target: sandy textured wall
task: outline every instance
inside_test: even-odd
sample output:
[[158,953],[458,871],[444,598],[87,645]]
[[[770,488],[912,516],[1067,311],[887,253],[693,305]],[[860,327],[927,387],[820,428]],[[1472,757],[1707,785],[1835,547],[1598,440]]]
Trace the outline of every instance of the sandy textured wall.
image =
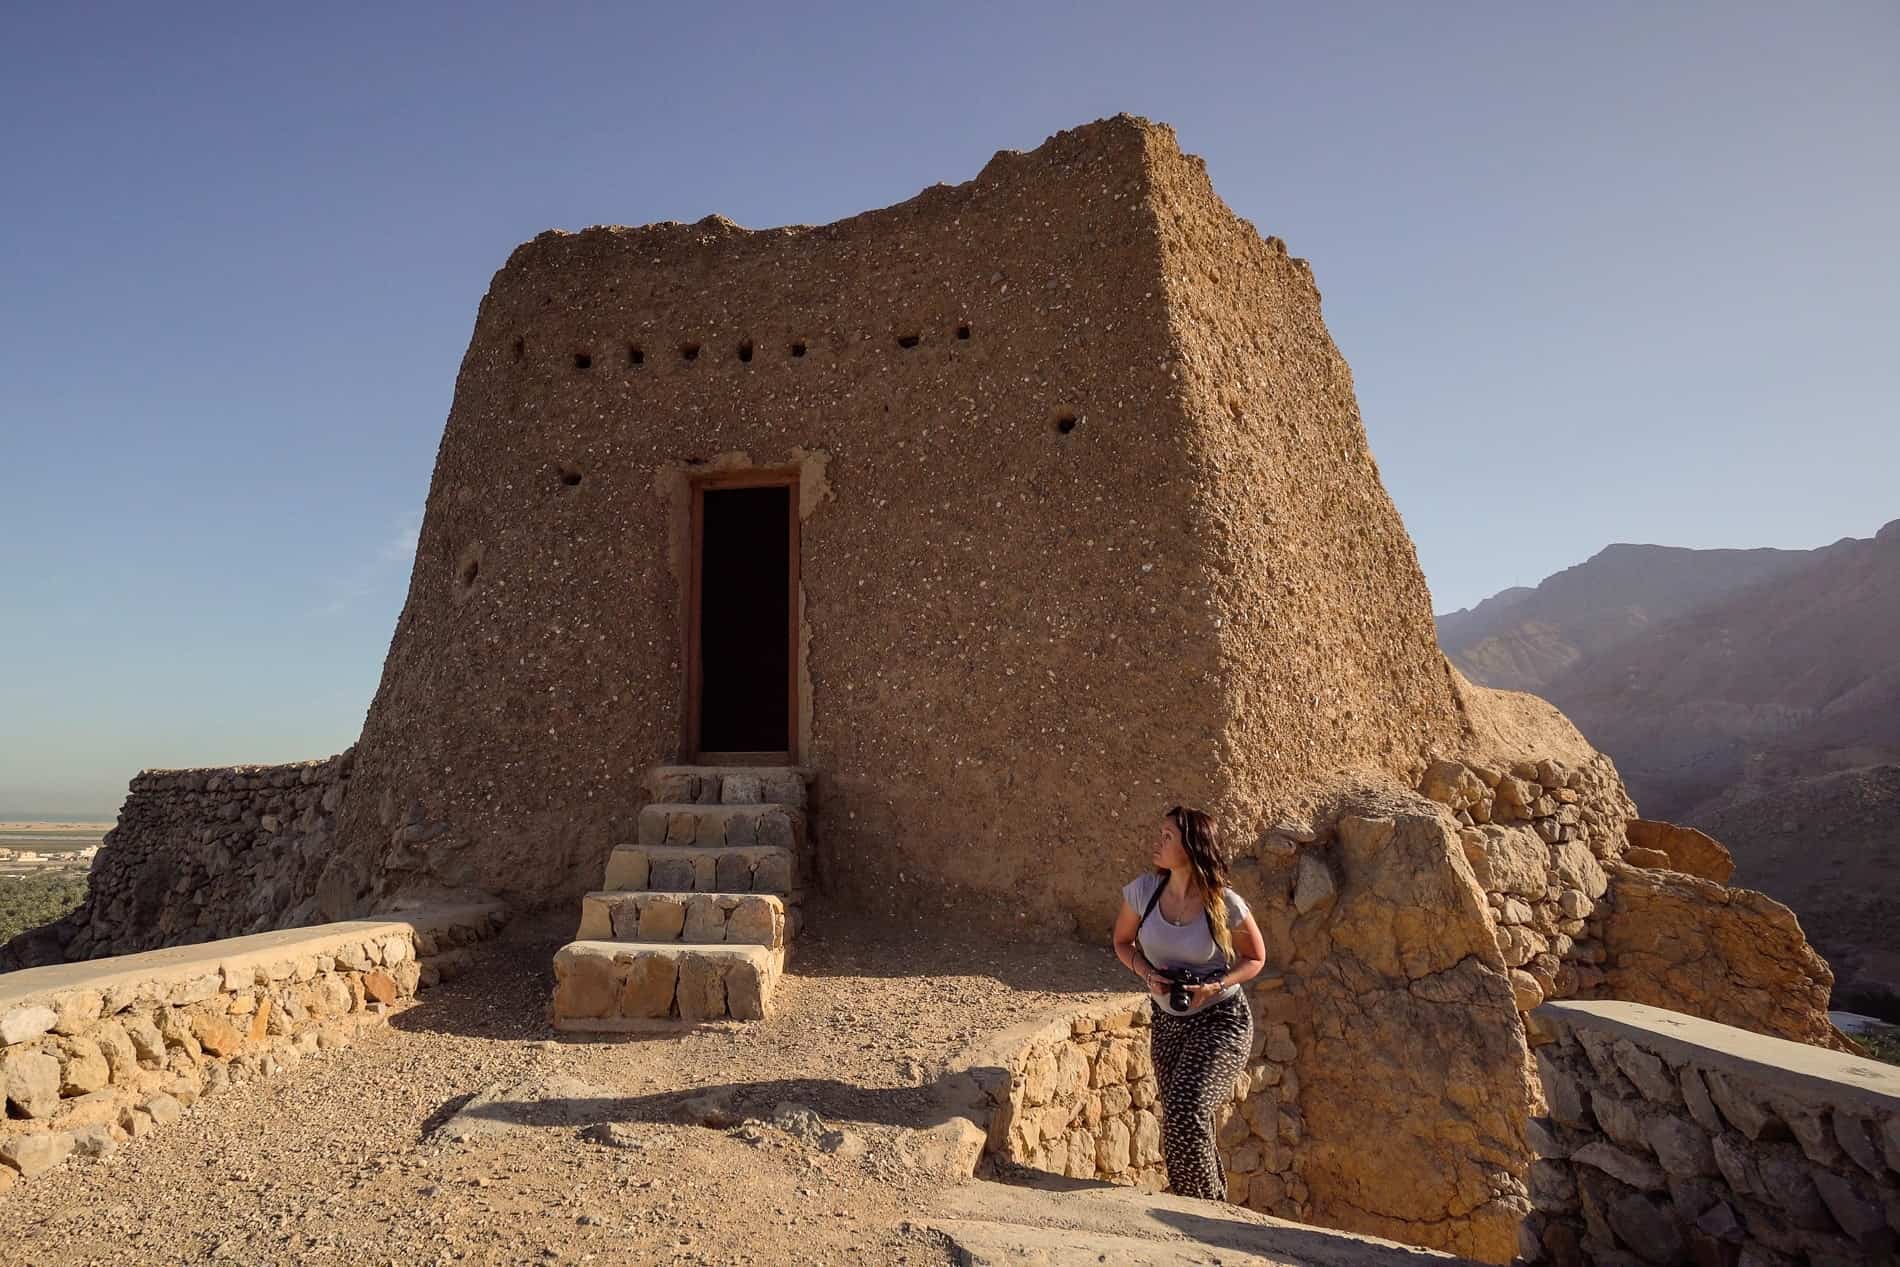
[[1181,389],[1203,478],[1196,485],[1196,512],[1217,555],[1204,601],[1219,624],[1222,660],[1206,687],[1222,699],[1220,800],[1237,823],[1256,821],[1286,805],[1291,789],[1313,787],[1348,765],[1410,780],[1420,754],[1463,733],[1448,671],[1436,645],[1430,597],[1409,536],[1380,480],[1355,400],[1350,369],[1326,329],[1311,266],[1234,214],[1219,198],[1200,159],[1157,144],[1153,166],[1154,202],[1163,231],[1164,269]]

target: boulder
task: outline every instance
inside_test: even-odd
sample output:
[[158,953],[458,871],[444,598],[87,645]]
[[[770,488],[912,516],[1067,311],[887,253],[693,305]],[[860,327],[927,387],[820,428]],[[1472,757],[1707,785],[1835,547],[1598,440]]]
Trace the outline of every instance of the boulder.
[[1760,1033],[1840,1050],[1844,1045],[1826,1016],[1833,979],[1831,970],[1807,942],[1791,910],[1760,893],[1730,888],[1674,870],[1651,870],[1611,862],[1607,908],[1599,910],[1606,957],[1605,996],[1683,1012]]
[[56,1131],[36,1134],[12,1135],[0,1139],[0,1163],[12,1168],[24,1178],[32,1178],[55,1168],[71,1156],[74,1146],[73,1138],[69,1133]]
[[9,1046],[28,1042],[43,1035],[52,1029],[59,1019],[59,1013],[52,1008],[37,1005],[12,1008],[0,1016],[0,1046]]
[[61,1081],[61,1067],[58,1059],[43,1052],[16,1050],[0,1054],[0,1082],[4,1087],[5,1107],[13,1114],[28,1118],[48,1118],[58,1109]]
[[1699,830],[1659,820],[1631,819],[1626,826],[1626,838],[1631,848],[1655,851],[1667,860],[1660,864],[1673,870],[1726,885],[1736,869],[1733,857],[1723,845]]

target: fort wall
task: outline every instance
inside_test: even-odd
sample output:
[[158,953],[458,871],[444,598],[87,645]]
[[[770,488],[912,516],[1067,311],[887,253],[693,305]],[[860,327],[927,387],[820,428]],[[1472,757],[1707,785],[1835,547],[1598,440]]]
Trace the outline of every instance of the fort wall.
[[319,921],[315,886],[335,844],[335,831],[353,767],[353,749],[328,758],[286,764],[143,771],[133,778],[116,824],[93,859],[85,902],[66,918],[16,939],[0,952],[0,967],[93,958],[244,935]]
[[[638,820],[643,770],[680,757],[686,690],[679,476],[762,468],[805,471],[800,510],[806,746],[796,756],[816,773],[825,886],[879,910],[927,891],[966,918],[1044,935],[1106,927],[1120,875],[1140,868],[1155,814],[1176,800],[1211,805],[1251,840],[1270,801],[1296,799],[1328,770],[1363,767],[1403,782],[1430,738],[1455,740],[1459,725],[1415,562],[1364,445],[1343,363],[1326,335],[1306,272],[1277,249],[1235,246],[1183,279],[1168,239],[1204,231],[1161,180],[1184,164],[1169,130],[1124,116],[1057,135],[1033,153],[999,153],[975,180],[827,226],[748,232],[723,220],[545,234],[517,249],[484,298],[438,458],[411,586],[366,728],[323,899],[331,916],[367,909],[387,895],[474,887],[526,902],[577,897]],[[1183,311],[1236,284],[1274,312],[1260,328],[1190,330]],[[1244,423],[1218,420],[1203,398],[1213,378],[1247,384]],[[1246,234],[1199,180],[1191,208]],[[1230,335],[1266,339],[1213,366],[1207,346]]]

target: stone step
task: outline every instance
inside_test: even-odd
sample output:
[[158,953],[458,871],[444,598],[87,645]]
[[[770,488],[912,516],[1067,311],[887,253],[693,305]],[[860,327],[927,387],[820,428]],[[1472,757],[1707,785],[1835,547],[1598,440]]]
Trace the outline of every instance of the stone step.
[[720,804],[657,802],[643,806],[638,819],[638,843],[643,845],[708,846],[768,846],[802,849],[807,838],[804,810],[778,803]]
[[554,959],[555,989],[549,1013],[555,1029],[573,1032],[628,1032],[666,1021],[756,1020],[768,1015],[784,961],[783,950],[751,945],[653,945],[578,939],[559,950]]
[[782,847],[648,846],[620,845],[610,853],[602,890],[609,892],[657,891],[673,893],[696,892],[715,894],[769,893],[790,897],[802,890],[802,869],[796,851]]
[[803,808],[809,803],[808,787],[812,774],[803,768],[780,766],[756,767],[675,765],[654,767],[646,775],[646,785],[655,801],[678,804],[777,804]]
[[584,896],[577,940],[695,944],[758,945],[775,949],[784,947],[795,934],[798,911],[778,895],[759,893],[594,892]]

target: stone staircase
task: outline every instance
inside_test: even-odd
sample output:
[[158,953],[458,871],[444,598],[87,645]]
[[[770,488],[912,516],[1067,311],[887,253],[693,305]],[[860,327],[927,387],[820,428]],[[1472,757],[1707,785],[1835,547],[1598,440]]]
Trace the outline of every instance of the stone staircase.
[[608,861],[601,890],[585,895],[577,939],[557,952],[551,1020],[556,1029],[577,1032],[622,1032],[711,1020],[764,1018],[800,923],[800,904],[809,863],[808,772],[788,767],[663,766],[648,772],[647,785],[653,799],[639,815],[637,841],[616,846]]

